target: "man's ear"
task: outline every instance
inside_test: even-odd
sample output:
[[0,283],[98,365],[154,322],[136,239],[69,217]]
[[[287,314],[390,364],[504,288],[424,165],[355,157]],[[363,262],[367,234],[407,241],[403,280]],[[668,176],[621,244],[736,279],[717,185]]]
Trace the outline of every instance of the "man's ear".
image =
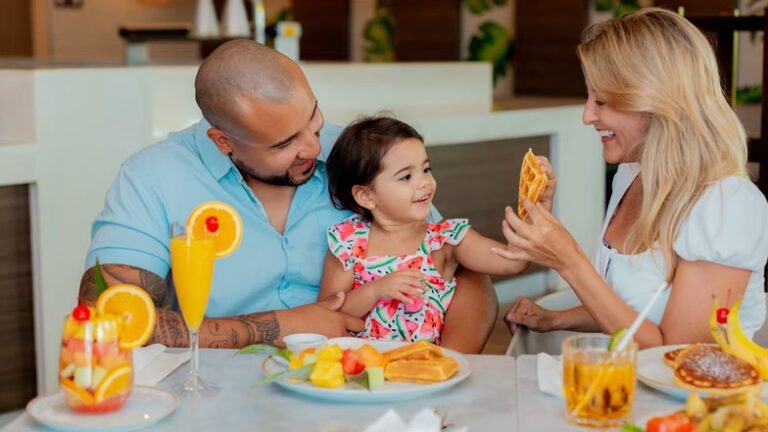
[[366,209],[371,210],[376,207],[375,198],[375,194],[371,188],[367,186],[357,185],[352,186],[352,195],[356,202],[359,206]]
[[232,142],[229,137],[225,135],[222,131],[214,127],[212,127],[207,130],[207,135],[220,151],[225,155],[229,156],[232,152]]

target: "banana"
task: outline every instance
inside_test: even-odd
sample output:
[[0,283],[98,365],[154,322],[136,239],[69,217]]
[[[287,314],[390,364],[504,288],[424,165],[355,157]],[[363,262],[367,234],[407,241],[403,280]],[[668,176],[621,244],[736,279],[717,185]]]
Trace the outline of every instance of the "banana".
[[737,301],[731,309],[727,321],[727,334],[729,350],[727,353],[739,358],[749,363],[756,368],[762,379],[768,380],[768,349],[757,344],[744,334],[740,321],[739,315],[740,301]]

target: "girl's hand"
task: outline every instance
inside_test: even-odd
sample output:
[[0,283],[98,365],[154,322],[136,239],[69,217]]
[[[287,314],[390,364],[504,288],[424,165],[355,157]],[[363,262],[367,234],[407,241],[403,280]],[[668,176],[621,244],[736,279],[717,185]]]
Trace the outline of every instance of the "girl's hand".
[[562,274],[566,270],[576,265],[583,254],[579,246],[570,234],[550,212],[544,209],[540,203],[532,204],[525,198],[524,205],[529,215],[530,223],[522,222],[510,207],[505,208],[505,219],[502,224],[502,231],[508,242],[507,249],[493,248],[493,252],[502,257],[512,260],[523,260],[537,263],[555,270]]
[[556,188],[556,181],[557,181],[555,173],[548,159],[543,156],[536,156],[535,158],[548,178],[547,186],[539,200],[539,202],[546,210],[550,212],[552,211],[554,196]]
[[414,302],[411,297],[419,297],[423,295],[423,288],[422,281],[424,277],[420,271],[412,269],[403,270],[391,273],[367,284],[373,290],[377,300],[392,299],[400,301],[407,304],[413,304]]
[[504,319],[513,334],[519,326],[523,326],[537,332],[547,332],[555,329],[556,316],[557,312],[545,309],[525,297],[518,297],[512,304],[510,308],[507,312]]

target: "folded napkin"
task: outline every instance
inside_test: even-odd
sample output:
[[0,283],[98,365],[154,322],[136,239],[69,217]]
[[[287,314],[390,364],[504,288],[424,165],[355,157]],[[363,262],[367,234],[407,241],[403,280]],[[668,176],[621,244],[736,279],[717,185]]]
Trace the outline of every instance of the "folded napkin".
[[133,350],[134,385],[155,385],[184,363],[190,359],[190,352],[187,350],[177,353],[166,353],[167,346],[159,344],[154,344],[149,346]]
[[[363,432],[388,432],[393,431],[416,432],[438,432],[443,430],[442,419],[433,409],[428,408],[424,408],[413,417],[410,422],[406,423],[399,414],[392,409],[387,410],[387,412],[375,422],[366,428]],[[448,430],[455,432],[462,432],[468,430],[465,428],[450,427]]]
[[563,399],[563,390],[562,365],[561,361],[545,353],[539,353],[537,356],[537,378],[539,390],[544,393],[552,395]]

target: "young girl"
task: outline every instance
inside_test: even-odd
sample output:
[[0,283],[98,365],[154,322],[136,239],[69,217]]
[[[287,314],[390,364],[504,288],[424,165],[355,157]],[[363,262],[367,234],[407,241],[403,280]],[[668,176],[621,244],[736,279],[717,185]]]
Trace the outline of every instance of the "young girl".
[[[364,318],[365,328],[360,337],[406,341],[427,340],[439,344],[444,316],[456,289],[455,273],[459,265],[481,273],[500,274],[516,274],[524,270],[529,262],[504,259],[493,253],[491,249],[508,247],[473,231],[466,219],[451,219],[436,223],[426,222],[437,187],[422,138],[411,126],[391,118],[379,117],[363,119],[346,128],[337,141],[327,161],[329,188],[334,203],[338,208],[350,210],[358,214],[328,228],[329,253],[326,258],[319,296],[323,298],[343,290],[347,296],[341,311]],[[546,191],[543,204],[550,208],[553,189]],[[551,178],[552,171],[545,159],[541,158],[545,170]]]

